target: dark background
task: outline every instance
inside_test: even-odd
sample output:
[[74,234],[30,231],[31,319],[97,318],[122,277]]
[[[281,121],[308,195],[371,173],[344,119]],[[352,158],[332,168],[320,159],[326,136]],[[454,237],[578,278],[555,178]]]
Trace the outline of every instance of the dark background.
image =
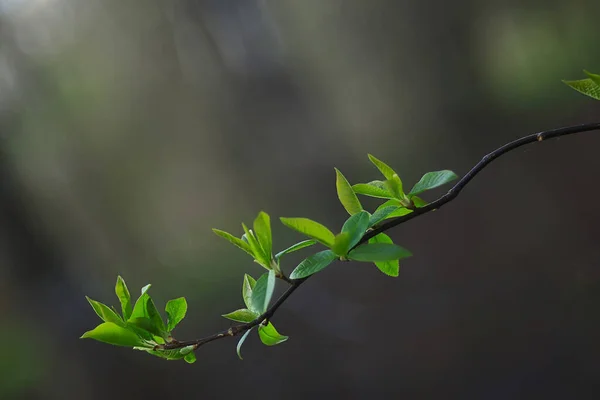
[[[365,156],[371,152],[395,168],[409,187],[427,170],[452,169],[461,176],[486,153],[515,138],[546,129],[600,120],[600,104],[567,88],[560,79],[581,79],[583,69],[600,72],[599,33],[600,4],[597,0],[545,1],[209,0],[85,0],[0,0],[0,399],[261,398],[327,398],[597,398],[600,394],[600,280],[599,133],[591,132],[521,148],[494,162],[448,206],[392,230],[391,236],[416,255],[402,263],[400,278],[387,278],[370,264],[336,263],[300,288],[279,311],[273,321],[289,342],[266,349],[253,334],[244,347],[244,362],[237,359],[234,339],[220,340],[197,350],[198,363],[171,362],[77,337],[99,322],[83,295],[117,305],[113,290],[117,274],[122,274],[135,296],[146,282],[160,308],[170,298],[186,296],[190,314],[176,332],[180,340],[202,337],[230,326],[219,314],[239,308],[242,273],[258,276],[262,271],[246,255],[211,233],[212,226],[241,235],[240,221],[251,222],[259,210],[266,210],[274,220],[275,246],[278,251],[301,238],[276,222],[278,216],[306,216],[338,229],[347,215],[336,199],[334,165],[356,184],[379,176]],[[289,272],[307,252],[289,258],[285,268]],[[441,189],[423,196],[430,200],[443,193]]]

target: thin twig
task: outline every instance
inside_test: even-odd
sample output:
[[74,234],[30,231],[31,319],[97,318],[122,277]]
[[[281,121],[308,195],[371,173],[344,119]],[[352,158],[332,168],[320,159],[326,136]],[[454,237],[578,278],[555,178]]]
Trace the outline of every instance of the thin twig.
[[[590,123],[545,131],[526,136],[504,145],[483,157],[478,163],[443,196],[423,207],[415,209],[412,213],[386,221],[374,229],[365,234],[355,247],[367,242],[371,238],[379,234],[419,216],[437,209],[456,198],[465,186],[480,172],[489,164],[498,157],[527,144],[577,133],[600,130],[600,123]],[[190,346],[198,347],[212,341],[226,337],[236,336],[270,319],[278,309],[299,286],[309,278],[295,280],[283,279],[291,285],[284,293],[267,311],[252,322],[241,324],[207,337],[191,341],[170,343],[157,347],[166,350],[175,349]]]

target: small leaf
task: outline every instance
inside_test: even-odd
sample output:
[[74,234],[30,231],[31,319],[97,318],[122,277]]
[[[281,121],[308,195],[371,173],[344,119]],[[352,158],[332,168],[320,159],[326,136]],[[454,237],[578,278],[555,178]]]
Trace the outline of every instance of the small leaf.
[[179,353],[183,355],[189,354],[189,353],[193,351],[195,346],[193,345],[189,345],[191,346],[182,347],[184,348],[179,349]]
[[136,334],[133,332],[125,328],[111,322],[104,322],[92,330],[84,333],[80,338],[90,338],[102,342],[118,346],[137,347],[143,347],[147,348],[152,346],[147,343]]
[[245,274],[243,282],[242,293],[244,302],[246,306],[246,307],[250,307],[252,295],[253,288],[255,287],[256,281],[250,276],[251,275]]
[[118,276],[115,288],[115,292],[120,302],[122,311],[122,315],[125,320],[127,320],[131,314],[132,310],[131,299],[130,293],[122,277]]
[[261,211],[255,220],[253,225],[256,236],[263,249],[265,254],[270,258],[272,251],[272,235],[271,228],[270,219],[269,215],[262,211]]
[[260,316],[260,314],[252,311],[248,309],[239,309],[227,314],[222,315],[223,317],[233,321],[246,323],[251,322]]
[[372,197],[379,198],[384,198],[391,199],[395,197],[389,190],[384,181],[373,181],[365,184],[356,184],[351,187],[355,193]]
[[[399,260],[392,260],[388,261],[378,261],[374,263],[380,271],[389,276],[396,277],[399,275]],[[369,243],[380,243],[393,244],[392,240],[389,236],[384,233],[380,233],[374,237],[369,240]]]
[[316,240],[307,240],[297,243],[278,253],[274,256],[275,260],[279,260],[282,256],[299,250],[313,245],[316,243]]
[[167,302],[165,310],[167,314],[167,331],[171,332],[181,320],[183,320],[186,314],[187,310],[187,303],[185,297],[179,297],[181,298],[174,299]]
[[336,185],[338,197],[341,203],[349,214],[353,215],[361,211],[362,211],[362,206],[350,184],[341,172],[336,168]]
[[413,196],[412,195],[411,200],[416,208],[421,208],[427,205],[428,203],[419,197],[417,196]]
[[341,256],[345,256],[350,248],[350,244],[351,236],[349,232],[343,232],[337,235],[336,234],[334,245],[330,248],[336,255]]
[[307,277],[323,269],[333,262],[337,257],[333,251],[329,250],[325,250],[315,254],[309,257],[300,263],[294,270],[290,275],[290,279],[299,279]]
[[144,292],[138,299],[135,304],[133,308],[132,314],[128,320],[129,323],[137,318],[146,318],[152,321],[154,327],[153,331],[160,332],[159,336],[166,337],[165,326],[163,321],[151,298],[147,292],[148,286]]
[[270,254],[267,256],[264,250],[259,242],[256,237],[253,231],[249,230],[246,225],[242,223],[242,226],[244,230],[249,244],[253,252],[255,259],[258,263],[260,265],[267,269],[270,269]]
[[370,244],[365,244],[358,247],[352,251],[348,255],[351,260],[368,262],[397,260],[409,257],[412,255],[409,251],[397,245],[384,243],[368,243]]
[[341,233],[347,233],[350,235],[349,244],[348,250],[357,244],[360,240],[369,226],[370,214],[365,211],[361,211],[358,213],[353,215],[347,219],[342,228]]
[[441,170],[443,171],[438,171],[426,173],[420,180],[411,190],[409,194],[410,196],[418,194],[431,189],[435,188],[452,181],[456,179],[457,175],[453,172],[449,170]]
[[249,306],[250,310],[256,312],[260,314],[264,313],[267,309],[273,294],[274,289],[275,285],[275,273],[272,269],[268,273],[264,273],[257,281],[252,291],[252,295],[250,307]]
[[368,154],[368,156],[370,160],[379,170],[384,176],[387,180],[392,179],[393,175],[396,174],[394,170],[385,163],[377,158],[370,154]]
[[86,298],[98,316],[105,322],[111,322],[124,327],[126,325],[119,315],[114,312],[114,311],[104,304],[94,300],[86,296]]
[[596,84],[600,86],[600,75],[592,73],[586,70],[584,70],[584,73]]
[[192,364],[196,362],[196,357],[194,352],[189,352],[191,353],[186,354],[184,358],[185,362],[189,363],[187,364]]
[[241,355],[241,348],[244,342],[248,336],[252,329],[252,328],[247,331],[244,334],[239,341],[237,345],[236,350],[238,356],[240,360],[244,360],[243,359]]
[[319,223],[306,218],[287,218],[281,217],[280,219],[283,224],[289,228],[312,238],[329,247],[333,245],[335,238],[334,234],[326,227]]
[[406,207],[401,207],[387,215],[385,219],[387,219],[399,217],[409,214],[413,212],[413,210],[405,208]]
[[389,207],[378,208],[376,212],[371,215],[369,219],[368,227],[371,227],[375,225],[385,219],[389,217],[387,216],[389,215],[400,208],[397,206],[387,206]]
[[261,340],[265,345],[270,346],[276,345],[286,341],[290,337],[281,335],[270,322],[266,326],[260,325],[258,329],[259,335]]
[[227,240],[253,257],[254,257],[253,251],[249,244],[245,241],[234,236],[224,231],[217,229],[212,228],[213,232],[219,236]]
[[392,193],[395,198],[399,200],[403,200],[405,197],[405,195],[403,191],[403,186],[402,182],[397,174],[394,174],[391,179],[385,180],[385,184],[389,192]]
[[600,101],[600,85],[595,82],[590,78],[586,79],[572,81],[563,80],[563,82],[575,90],[583,94],[593,98]]

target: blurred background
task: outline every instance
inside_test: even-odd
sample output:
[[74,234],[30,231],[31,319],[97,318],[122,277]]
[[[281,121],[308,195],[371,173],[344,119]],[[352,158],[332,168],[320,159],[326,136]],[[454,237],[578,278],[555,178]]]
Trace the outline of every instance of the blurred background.
[[[594,131],[516,150],[493,163],[448,206],[394,229],[389,235],[415,255],[401,264],[400,278],[385,277],[372,264],[336,263],[291,296],[272,321],[290,341],[266,349],[254,334],[243,346],[244,362],[235,356],[236,339],[219,340],[197,350],[198,363],[171,362],[77,337],[99,322],[83,295],[110,304],[118,304],[112,288],[120,273],[135,296],[147,282],[159,309],[169,299],[185,295],[189,303],[188,316],[175,333],[183,340],[205,336],[230,326],[220,315],[240,307],[243,272],[258,276],[263,271],[244,254],[210,232],[213,226],[241,236],[240,222],[250,223],[261,209],[272,215],[277,251],[301,239],[276,221],[279,216],[314,218],[337,231],[347,215],[336,199],[334,166],[340,168],[353,184],[379,176],[365,155],[371,152],[394,167],[409,188],[426,171],[451,169],[461,176],[486,153],[515,138],[546,129],[600,120],[600,104],[567,88],[559,80],[583,78],[582,68],[600,72],[599,33],[600,3],[595,0],[380,1],[348,0],[0,0],[0,387],[1,399],[258,398],[262,399],[347,398],[597,398],[600,393],[600,312],[600,210],[597,206],[600,134]],[[284,267],[289,273],[309,251],[289,257]],[[429,202],[444,192],[443,187],[424,196]],[[372,210],[378,202],[363,201]]]

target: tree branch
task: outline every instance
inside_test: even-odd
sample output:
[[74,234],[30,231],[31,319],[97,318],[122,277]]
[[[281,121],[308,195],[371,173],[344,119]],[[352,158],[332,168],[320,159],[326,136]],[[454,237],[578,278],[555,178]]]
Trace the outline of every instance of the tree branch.
[[[372,230],[367,232],[354,248],[365,243],[371,238],[379,234],[419,216],[437,209],[456,198],[465,186],[479,173],[494,160],[502,155],[527,144],[538,142],[545,140],[587,131],[600,130],[600,123],[590,123],[544,131],[526,136],[504,145],[483,157],[478,163],[443,196],[423,207],[415,209],[412,213],[386,221]],[[278,309],[299,286],[309,278],[295,280],[283,279],[291,285],[278,300],[263,314],[252,322],[241,324],[207,337],[196,340],[183,342],[176,341],[156,347],[165,350],[176,349],[191,346],[197,347],[218,339],[236,336],[270,319]]]

